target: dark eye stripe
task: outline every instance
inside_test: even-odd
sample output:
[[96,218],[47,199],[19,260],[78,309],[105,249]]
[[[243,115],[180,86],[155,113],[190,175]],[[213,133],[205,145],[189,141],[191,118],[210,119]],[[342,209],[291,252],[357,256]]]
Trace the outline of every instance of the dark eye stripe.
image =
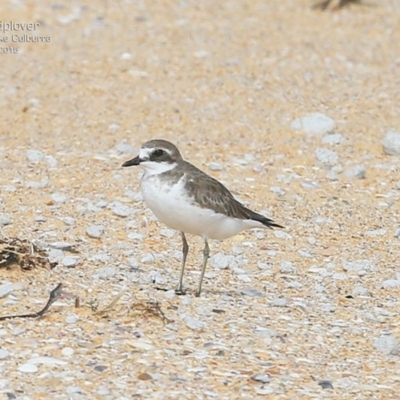
[[155,155],[153,156],[159,157],[163,155],[164,153],[164,151],[160,149],[156,149],[158,150],[155,150],[153,154]]

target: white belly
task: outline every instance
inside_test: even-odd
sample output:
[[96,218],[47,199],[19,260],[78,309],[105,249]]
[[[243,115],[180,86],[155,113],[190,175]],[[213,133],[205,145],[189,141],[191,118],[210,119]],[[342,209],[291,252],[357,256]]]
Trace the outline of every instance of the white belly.
[[206,238],[222,240],[235,235],[243,230],[258,227],[263,227],[262,224],[256,221],[231,218],[219,213],[216,213],[212,210],[195,206],[192,199],[185,195],[184,189],[184,177],[173,186],[162,185],[156,174],[148,177],[143,177],[141,186],[143,197],[146,203],[158,219],[169,227],[176,230]]

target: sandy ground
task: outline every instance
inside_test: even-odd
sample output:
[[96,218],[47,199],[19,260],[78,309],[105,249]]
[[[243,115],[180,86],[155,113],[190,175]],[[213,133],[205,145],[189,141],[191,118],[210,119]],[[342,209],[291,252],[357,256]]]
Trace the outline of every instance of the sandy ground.
[[[13,319],[0,322],[0,399],[400,399],[400,361],[395,345],[388,355],[376,345],[384,330],[400,341],[399,288],[387,288],[384,283],[400,274],[399,205],[400,157],[384,155],[381,142],[388,129],[400,130],[400,1],[378,0],[325,13],[311,8],[311,0],[238,1],[77,1],[1,1],[0,50],[0,212],[3,237],[14,237],[46,243],[69,242],[77,252],[52,252],[61,263],[52,270],[41,268],[25,272],[16,267],[0,270],[0,286],[13,281],[13,290],[0,299],[1,316],[40,310],[50,292],[60,281],[71,296],[58,300],[43,319]],[[175,142],[187,159],[225,183],[241,200],[285,226],[285,231],[248,231],[224,242],[211,244],[212,254],[234,255],[235,265],[222,270],[209,264],[202,298],[193,295],[199,277],[202,239],[189,237],[191,248],[185,282],[189,294],[181,297],[155,288],[172,289],[178,280],[181,239],[155,220],[138,196],[140,171],[120,168],[121,163],[135,155],[143,142],[158,136]],[[321,138],[292,130],[292,120],[317,111],[333,119],[344,141],[336,145],[324,144]],[[316,161],[315,150],[322,147],[337,153],[337,179],[329,179],[329,167]],[[349,179],[344,172],[357,164],[366,167],[366,179]],[[95,224],[105,228],[99,240],[88,236],[86,229]],[[127,206],[127,217],[116,216],[115,207]],[[33,23],[34,30],[24,32],[18,23]],[[222,170],[210,170],[210,163],[220,163]],[[116,304],[100,313],[118,295]],[[80,307],[75,307],[74,296],[80,298]],[[62,266],[72,259],[75,267]]]

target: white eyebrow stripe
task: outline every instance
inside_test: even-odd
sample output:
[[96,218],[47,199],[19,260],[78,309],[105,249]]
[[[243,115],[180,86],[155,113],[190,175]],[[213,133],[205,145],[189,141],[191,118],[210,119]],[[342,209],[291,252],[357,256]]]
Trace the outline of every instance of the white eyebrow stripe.
[[[146,147],[140,149],[139,156],[142,159],[149,159],[151,155],[156,149],[157,148],[150,148]],[[170,155],[171,156],[172,156],[172,152],[168,149],[163,148],[159,148],[159,149],[164,151]]]

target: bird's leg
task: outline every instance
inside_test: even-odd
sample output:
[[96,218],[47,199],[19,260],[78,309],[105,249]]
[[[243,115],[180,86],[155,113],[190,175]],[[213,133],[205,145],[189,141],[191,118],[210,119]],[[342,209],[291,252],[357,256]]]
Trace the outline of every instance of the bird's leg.
[[180,232],[182,240],[183,245],[182,250],[182,263],[181,267],[179,280],[177,290],[176,288],[176,293],[179,294],[186,294],[183,290],[183,277],[186,261],[187,256],[189,248],[186,239],[184,232]]
[[199,297],[201,293],[202,283],[206,268],[207,262],[209,257],[210,251],[207,239],[205,238],[204,237],[205,245],[203,252],[203,264],[200,279],[197,292],[195,297]]

